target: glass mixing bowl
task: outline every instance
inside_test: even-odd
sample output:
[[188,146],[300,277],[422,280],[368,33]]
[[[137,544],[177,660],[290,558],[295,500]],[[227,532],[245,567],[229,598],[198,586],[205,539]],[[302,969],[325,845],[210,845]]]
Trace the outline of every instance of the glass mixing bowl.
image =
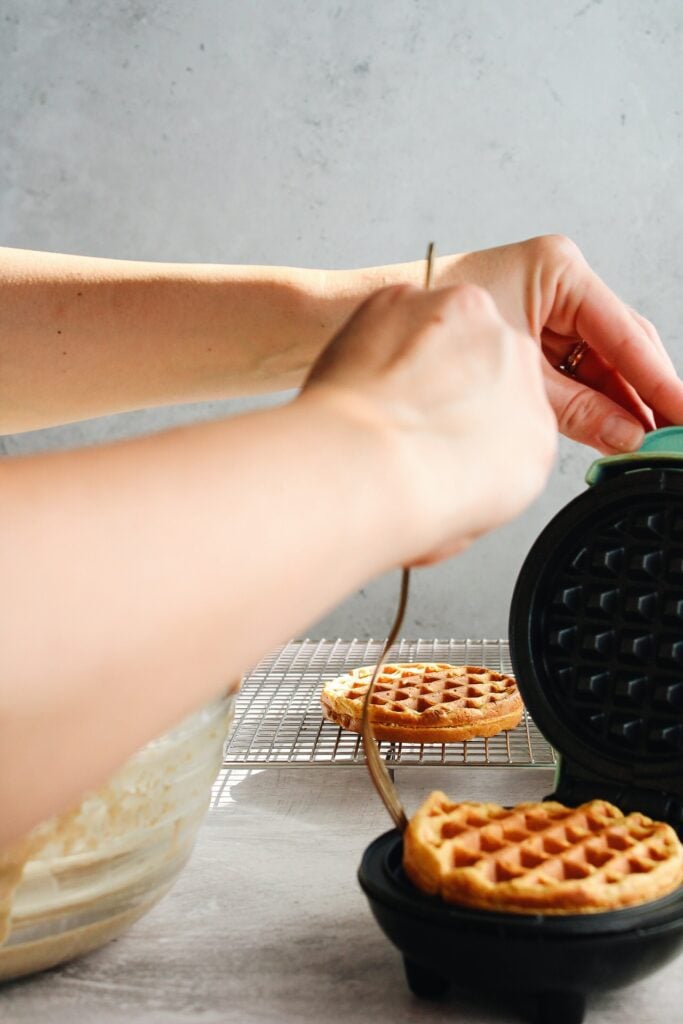
[[234,692],[194,714],[174,729],[143,747],[101,788],[85,797],[78,808],[39,825],[28,839],[28,859],[17,857],[0,868],[0,981],[45,969],[97,948],[122,932],[166,893],[190,855],[198,829],[208,807],[211,789],[222,760],[223,747],[234,715]]

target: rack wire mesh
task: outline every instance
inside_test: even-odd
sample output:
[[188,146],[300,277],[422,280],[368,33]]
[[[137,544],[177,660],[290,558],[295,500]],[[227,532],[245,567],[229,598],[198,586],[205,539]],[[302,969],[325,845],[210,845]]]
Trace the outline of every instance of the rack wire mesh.
[[[237,702],[235,728],[224,749],[224,768],[327,765],[365,765],[360,736],[343,730],[322,718],[319,698],[323,682],[360,666],[373,664],[381,654],[383,642],[372,640],[328,640],[291,642],[270,654],[245,678]],[[516,729],[491,737],[450,744],[380,743],[380,750],[390,768],[405,766],[444,766],[548,768],[555,764],[554,752],[526,712]],[[402,662],[420,661],[480,665],[506,673],[512,673],[508,644],[502,640],[403,640],[391,647],[386,660]]]

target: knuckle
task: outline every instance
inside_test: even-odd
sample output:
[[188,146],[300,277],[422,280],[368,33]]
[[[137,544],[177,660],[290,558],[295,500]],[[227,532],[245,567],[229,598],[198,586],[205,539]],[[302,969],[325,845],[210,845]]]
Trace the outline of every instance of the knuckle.
[[583,436],[590,430],[590,426],[595,422],[598,413],[592,394],[587,390],[578,390],[572,394],[558,414],[558,424],[562,432],[568,436],[574,438]]
[[630,360],[636,361],[640,359],[642,350],[642,342],[636,336],[629,334],[623,334],[621,335],[616,335],[612,343],[612,349],[609,359],[610,363],[615,366],[627,365]]
[[385,286],[382,290],[388,301],[395,303],[406,297],[415,293],[417,289],[409,283],[404,282]]
[[655,325],[647,318],[639,314],[638,320],[643,329],[650,339],[654,341],[658,340],[659,336]]
[[548,257],[555,260],[574,261],[578,259],[584,260],[580,249],[574,241],[565,235],[561,234],[548,234],[533,239],[532,243],[540,255]]
[[666,405],[671,396],[671,381],[664,379],[660,379],[654,382],[644,397],[651,409],[658,410]]
[[488,291],[482,287],[469,283],[465,283],[448,290],[451,294],[445,296],[447,302],[452,302],[463,311],[472,312],[478,312],[495,311],[495,305]]
[[406,283],[388,285],[379,289],[368,298],[364,304],[366,308],[377,309],[382,309],[393,306],[399,303],[415,290],[412,286]]

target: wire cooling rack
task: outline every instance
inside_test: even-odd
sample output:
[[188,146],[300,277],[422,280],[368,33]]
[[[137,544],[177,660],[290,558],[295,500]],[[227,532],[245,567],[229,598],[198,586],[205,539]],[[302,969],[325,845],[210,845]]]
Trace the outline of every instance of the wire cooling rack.
[[[237,701],[235,727],[224,749],[224,768],[327,765],[365,765],[360,737],[344,730],[322,718],[319,697],[323,682],[356,667],[374,664],[381,654],[383,642],[372,640],[293,641],[269,655],[245,678]],[[518,727],[491,737],[450,744],[380,743],[381,752],[390,768],[405,766],[447,766],[549,768],[555,764],[554,752],[526,712]],[[508,644],[501,640],[418,640],[402,640],[389,650],[387,661],[427,661],[485,666],[506,673],[512,672]]]

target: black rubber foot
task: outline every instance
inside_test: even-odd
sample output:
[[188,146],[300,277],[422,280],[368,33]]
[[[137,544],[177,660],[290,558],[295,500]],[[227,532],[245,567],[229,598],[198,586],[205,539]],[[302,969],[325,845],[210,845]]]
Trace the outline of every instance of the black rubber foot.
[[412,992],[420,998],[436,1000],[442,998],[448,991],[450,987],[450,981],[409,959],[404,956],[404,967],[408,984]]
[[582,1024],[585,1015],[586,1005],[586,998],[582,993],[570,992],[547,992],[539,994],[536,998],[536,1004],[533,1019],[533,1024]]

